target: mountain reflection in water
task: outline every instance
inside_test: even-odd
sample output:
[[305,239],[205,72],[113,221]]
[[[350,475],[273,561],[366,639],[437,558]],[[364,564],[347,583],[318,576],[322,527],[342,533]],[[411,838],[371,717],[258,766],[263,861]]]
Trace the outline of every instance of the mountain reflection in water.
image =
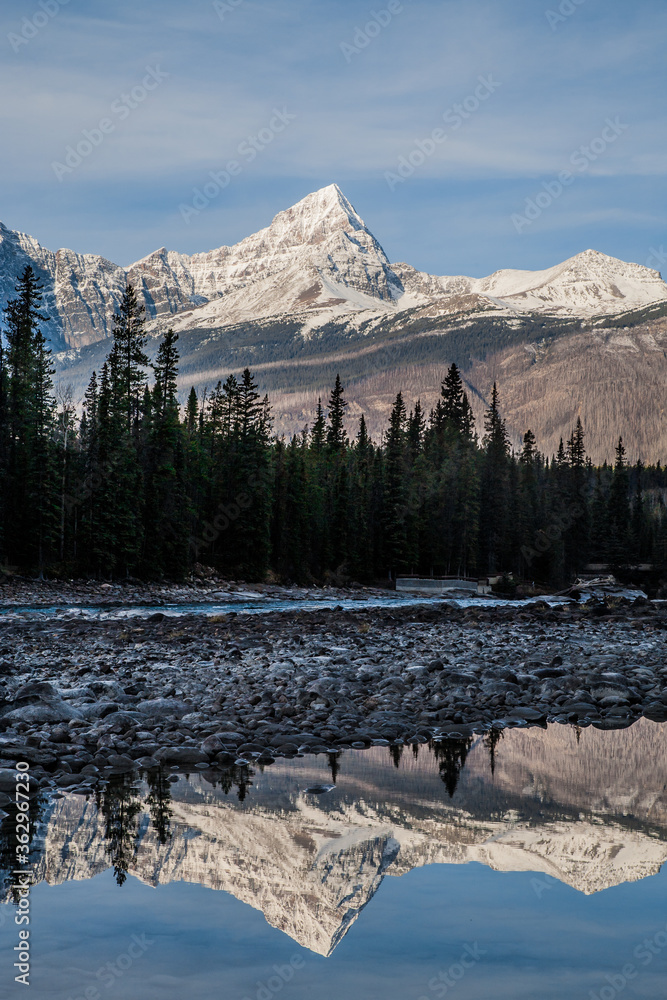
[[[627,730],[612,732],[557,726],[491,733],[479,738],[408,747],[384,747],[279,762],[263,770],[253,765],[174,778],[157,770],[138,778],[118,775],[103,791],[89,797],[69,794],[33,807],[36,829],[32,845],[34,881],[52,884],[91,878],[112,867],[120,888],[129,874],[152,886],[182,880],[225,891],[261,910],[268,921],[313,953],[330,955],[388,875],[400,875],[424,865],[478,862],[500,871],[539,871],[586,894],[657,873],[667,856],[667,733],[665,727],[643,720]],[[12,852],[10,816],[3,826],[2,861],[6,869]],[[305,790],[334,782],[336,787],[316,794]]]

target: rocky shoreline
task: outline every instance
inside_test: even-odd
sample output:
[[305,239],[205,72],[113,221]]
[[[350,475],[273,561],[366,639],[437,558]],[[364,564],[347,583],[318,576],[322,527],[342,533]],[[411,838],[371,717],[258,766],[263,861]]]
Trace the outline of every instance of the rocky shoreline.
[[209,602],[285,599],[291,600],[324,599],[364,599],[370,596],[393,596],[393,591],[356,584],[346,588],[326,587],[286,587],[276,584],[258,583],[249,585],[242,581],[234,581],[217,578],[212,573],[203,573],[179,584],[149,584],[138,581],[126,581],[114,583],[102,583],[98,581],[76,580],[67,581],[51,580],[38,581],[19,577],[0,578],[0,611],[4,608],[27,606],[35,607],[100,606],[125,606],[148,605],[158,608],[163,605]]
[[464,739],[491,729],[559,722],[610,729],[627,727],[642,715],[658,723],[667,719],[667,604],[609,598],[554,607],[542,601],[527,605],[461,608],[445,602],[404,607],[319,610],[169,617],[157,611],[143,618],[91,620],[54,616],[44,620],[0,620],[0,808],[6,806],[16,760],[29,761],[34,788],[92,793],[117,774],[162,767],[173,772],[230,768],[308,752],[334,753],[346,748]]

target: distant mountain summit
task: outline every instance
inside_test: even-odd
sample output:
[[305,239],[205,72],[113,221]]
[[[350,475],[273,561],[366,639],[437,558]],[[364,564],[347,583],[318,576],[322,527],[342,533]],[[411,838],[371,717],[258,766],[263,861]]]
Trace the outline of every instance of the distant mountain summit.
[[408,264],[391,264],[382,247],[338,186],[333,184],[312,193],[274,218],[270,225],[236,244],[189,256],[162,248],[125,269],[97,255],[47,250],[31,237],[0,226],[0,308],[12,296],[16,278],[29,263],[44,282],[44,311],[48,317],[44,332],[56,350],[79,349],[110,338],[113,315],[126,282],[133,282],[145,302],[148,318],[157,333],[169,323],[181,331],[222,328],[274,318],[295,323],[305,338],[335,322],[356,332],[419,310],[429,317],[482,314],[504,316],[609,317],[667,301],[667,287],[657,271],[588,250],[544,271],[500,270],[485,278],[434,276],[416,270]]

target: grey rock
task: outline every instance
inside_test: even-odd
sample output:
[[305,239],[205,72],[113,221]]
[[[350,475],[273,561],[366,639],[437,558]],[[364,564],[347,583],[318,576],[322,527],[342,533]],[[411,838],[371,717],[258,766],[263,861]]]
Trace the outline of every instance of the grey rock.
[[54,722],[66,720],[83,719],[83,715],[81,711],[68,705],[63,701],[55,701],[50,703],[38,704],[30,704],[7,711],[2,714],[3,721],[13,723],[17,722],[36,723]]
[[16,777],[20,772],[13,770],[2,768],[0,771],[0,792],[8,793],[10,797],[10,802],[15,802],[15,798],[17,785],[22,785],[28,782],[30,791],[35,790],[38,786],[37,779],[28,772],[24,772],[25,778],[22,776],[20,781],[16,781]]
[[158,698],[140,702],[136,705],[137,711],[145,715],[160,718],[164,718],[176,716],[180,717],[191,711],[191,706],[187,705],[181,701],[169,698]]
[[159,766],[159,761],[155,757],[148,755],[147,756],[143,756],[137,759],[136,762],[141,768],[149,769]]

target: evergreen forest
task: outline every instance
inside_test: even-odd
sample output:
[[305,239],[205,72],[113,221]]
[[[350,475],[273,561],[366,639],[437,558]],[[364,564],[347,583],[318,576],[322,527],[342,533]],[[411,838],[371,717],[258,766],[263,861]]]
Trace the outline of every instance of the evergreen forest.
[[193,388],[182,407],[177,392],[179,361],[178,336],[168,330],[151,365],[146,354],[145,313],[129,284],[114,319],[113,340],[105,363],[91,377],[82,408],[55,382],[51,354],[40,330],[42,294],[39,281],[27,267],[5,312],[0,349],[0,562],[5,572],[57,578],[181,580],[203,565],[228,578],[287,582],[382,582],[401,574],[476,577],[498,574],[554,587],[569,584],[590,562],[618,569],[651,563],[659,573],[667,561],[667,467],[628,464],[620,427],[609,444],[614,462],[595,468],[585,453],[585,429],[579,419],[556,455],[546,457],[528,428],[518,453],[511,446],[496,385],[478,435],[464,383],[455,363],[445,371],[438,403],[427,414],[418,402],[409,411],[398,393],[382,441],[371,440],[362,415],[350,438],[344,388],[339,377],[307,429],[288,440],[273,435],[270,400],[261,395],[249,369],[198,395]]

